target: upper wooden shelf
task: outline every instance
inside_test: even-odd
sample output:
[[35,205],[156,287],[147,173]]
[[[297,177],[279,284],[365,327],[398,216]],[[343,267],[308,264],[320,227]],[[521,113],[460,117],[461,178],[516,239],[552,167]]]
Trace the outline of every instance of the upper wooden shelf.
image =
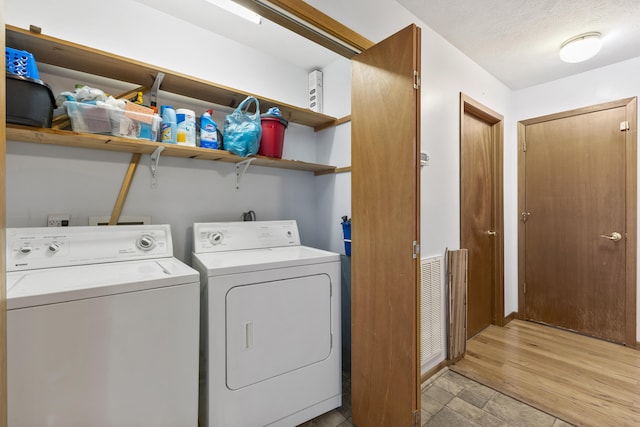
[[220,105],[234,108],[249,95],[254,96],[259,100],[262,112],[274,106],[279,107],[285,119],[291,122],[315,128],[323,128],[334,123],[336,118],[266,98],[190,76],[109,53],[9,25],[6,25],[6,46],[27,51],[33,54],[37,63],[44,63],[148,87],[152,86],[159,71],[165,74],[161,86],[161,90]]
[[[6,134],[6,139],[11,141],[30,142],[73,147],[86,148],[144,154],[151,154],[160,146],[165,147],[160,156],[165,156],[189,158],[237,163],[246,160],[227,151],[153,142],[145,140],[125,138],[98,134],[82,133],[44,128],[36,128],[11,124],[7,123]],[[337,169],[333,166],[281,159],[277,159],[261,156],[252,156],[247,159],[254,159],[251,164],[253,165],[314,172],[319,175],[333,172]]]

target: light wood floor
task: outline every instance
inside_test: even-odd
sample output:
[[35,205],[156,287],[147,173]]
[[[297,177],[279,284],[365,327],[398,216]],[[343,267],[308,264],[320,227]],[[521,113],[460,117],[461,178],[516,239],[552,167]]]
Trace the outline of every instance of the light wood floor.
[[504,327],[491,326],[468,341],[466,355],[450,369],[573,424],[580,426],[640,426],[640,351],[533,323],[514,320]]

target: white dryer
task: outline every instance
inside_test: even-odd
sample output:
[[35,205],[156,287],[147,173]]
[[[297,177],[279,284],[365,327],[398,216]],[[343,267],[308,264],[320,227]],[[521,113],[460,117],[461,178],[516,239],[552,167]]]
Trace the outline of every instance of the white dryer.
[[8,421],[9,427],[57,426],[70,427],[197,426],[199,318],[199,278],[197,272],[173,257],[171,234],[169,225],[144,226],[31,228],[10,228],[6,230],[7,288]]
[[202,291],[200,422],[201,427],[295,426],[341,405],[340,254],[302,246],[296,221],[263,221],[259,222],[194,223],[194,243],[193,266],[200,271]]

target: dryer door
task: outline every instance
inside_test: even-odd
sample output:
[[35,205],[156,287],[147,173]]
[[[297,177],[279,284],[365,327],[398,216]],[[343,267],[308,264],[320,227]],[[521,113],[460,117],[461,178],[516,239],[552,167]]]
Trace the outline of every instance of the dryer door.
[[314,275],[233,287],[226,295],[226,369],[227,388],[237,390],[326,359],[330,355],[332,346],[331,325],[331,281],[329,276],[325,274]]

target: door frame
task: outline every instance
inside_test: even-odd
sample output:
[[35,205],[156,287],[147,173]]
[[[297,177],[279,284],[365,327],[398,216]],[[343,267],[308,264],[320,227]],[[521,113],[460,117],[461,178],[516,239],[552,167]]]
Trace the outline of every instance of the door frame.
[[[496,112],[470,97],[460,91],[460,111],[459,134],[460,153],[464,134],[464,120],[465,114],[469,114],[491,125],[491,140],[493,147],[493,155],[491,160],[494,173],[491,186],[492,196],[492,228],[496,233],[493,243],[493,253],[495,254],[492,269],[492,324],[499,326],[506,324],[504,309],[504,188],[503,183],[504,153],[504,117]],[[460,181],[462,184],[462,165],[460,156]],[[462,225],[462,212],[460,212],[460,228]],[[462,188],[460,188],[460,197],[462,197]],[[462,201],[459,205],[462,209]]]
[[[7,360],[6,295],[5,237],[6,227],[6,104],[5,100],[6,96],[6,80],[0,81],[0,427],[6,427],[8,423]],[[3,30],[0,38],[6,47],[5,35],[4,0],[0,0],[0,25]],[[4,67],[5,60],[3,57],[2,62]]]
[[637,303],[636,299],[637,239],[637,97],[632,97],[609,102],[524,120],[518,122],[518,273],[518,319],[525,320],[526,311],[524,286],[525,278],[525,230],[523,218],[525,211],[525,144],[526,126],[548,121],[570,117],[603,110],[622,107],[626,107],[626,120],[629,125],[629,130],[625,132],[625,157],[626,205],[625,209],[626,221],[626,235],[625,243],[626,247],[625,298],[625,346],[640,348],[639,344],[636,340],[636,319]]

